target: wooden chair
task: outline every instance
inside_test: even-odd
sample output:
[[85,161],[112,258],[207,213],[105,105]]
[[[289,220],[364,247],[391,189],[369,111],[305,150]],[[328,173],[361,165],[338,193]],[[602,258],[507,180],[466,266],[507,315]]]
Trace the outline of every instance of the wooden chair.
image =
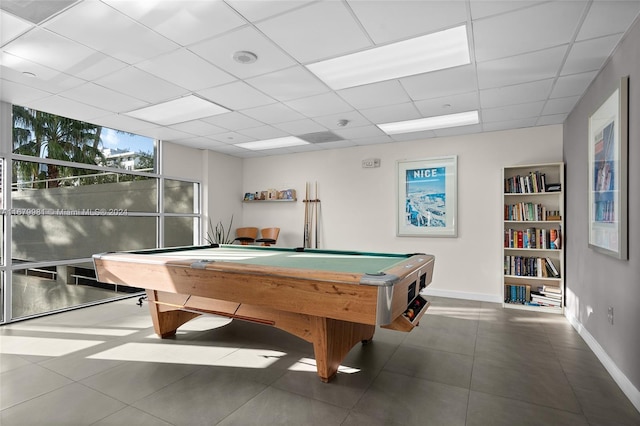
[[255,241],[262,244],[262,246],[266,246],[275,245],[279,234],[280,228],[276,227],[266,228],[261,229],[261,238]]
[[233,242],[239,241],[241,245],[248,245],[255,242],[258,234],[258,227],[242,227],[236,229],[236,237]]

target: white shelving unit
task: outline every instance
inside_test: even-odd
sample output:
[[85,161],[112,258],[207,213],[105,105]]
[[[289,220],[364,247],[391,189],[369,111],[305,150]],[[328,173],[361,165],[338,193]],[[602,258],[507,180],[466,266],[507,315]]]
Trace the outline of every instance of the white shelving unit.
[[[504,232],[503,245],[503,306],[507,308],[559,313],[563,313],[564,301],[564,217],[564,163],[557,163],[522,165],[503,167],[503,203],[504,207],[503,228]],[[550,292],[554,290],[560,293],[559,305],[555,306],[557,297],[551,297],[550,306],[541,305],[543,299],[533,295],[538,301],[538,307],[532,299],[531,291],[536,292],[545,287]],[[552,269],[544,265],[551,261],[558,275],[554,276]]]

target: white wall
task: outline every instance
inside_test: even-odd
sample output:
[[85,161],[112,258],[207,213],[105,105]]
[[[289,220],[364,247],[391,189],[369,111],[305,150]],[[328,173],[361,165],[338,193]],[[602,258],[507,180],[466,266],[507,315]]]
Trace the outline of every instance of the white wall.
[[[436,255],[436,266],[431,291],[436,294],[482,300],[501,301],[502,237],[502,166],[562,161],[562,125],[499,132],[486,133],[368,146],[248,159],[243,160],[242,189],[236,194],[226,194],[236,200],[244,193],[263,190],[292,188],[298,191],[298,203],[244,203],[242,217],[244,226],[279,226],[281,230],[278,246],[302,246],[303,236],[305,182],[318,182],[318,197],[321,201],[319,248],[364,250],[387,252],[424,252]],[[398,160],[458,155],[458,238],[431,238],[399,237],[395,236],[397,191],[396,164]],[[362,169],[361,161],[369,158],[380,158],[380,168]]]
[[[572,219],[566,221],[566,260],[567,316],[638,410],[640,405],[640,311],[637,305],[640,298],[640,259],[638,255],[640,244],[640,192],[638,188],[640,180],[640,20],[638,18],[564,123],[564,153],[567,165],[566,194],[567,215]],[[602,254],[588,247],[589,216],[588,211],[588,118],[616,88],[622,76],[629,76],[628,171],[628,260],[620,260]],[[608,310],[611,306],[614,311],[613,325],[608,320]]]
[[242,225],[242,172],[243,168],[242,159],[210,151],[182,146],[170,143],[163,142],[163,157],[164,161],[162,171],[165,176],[170,177],[183,178],[198,181],[202,184],[201,193],[202,197],[201,204],[204,213],[202,227],[203,243],[205,243],[204,237],[207,233],[210,217],[214,227],[220,220],[227,227],[233,215],[233,231],[237,227]]

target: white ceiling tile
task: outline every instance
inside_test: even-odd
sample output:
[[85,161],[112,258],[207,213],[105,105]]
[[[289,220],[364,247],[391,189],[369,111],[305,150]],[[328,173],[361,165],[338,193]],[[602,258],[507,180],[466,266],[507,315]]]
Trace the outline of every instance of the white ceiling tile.
[[334,133],[340,136],[345,139],[349,139],[370,138],[387,135],[375,125],[367,125],[369,126],[353,127],[349,126],[338,129],[333,130]]
[[228,132],[228,130],[218,126],[209,123],[203,120],[194,120],[191,121],[180,123],[173,125],[172,128],[187,133],[200,136],[206,136],[224,133]]
[[92,83],[87,83],[61,93],[60,96],[77,101],[103,109],[118,112],[122,112],[134,110],[148,105],[148,103],[114,91]]
[[532,101],[537,101],[546,99],[549,95],[554,79],[553,78],[526,83],[480,90],[480,102],[483,108],[491,108],[522,103],[523,100]]
[[334,113],[339,113],[351,111],[353,108],[338,96],[334,93],[326,93],[305,98],[293,100],[285,102],[286,105],[303,114],[308,117],[318,117],[328,115]]
[[470,0],[471,15],[474,20],[485,17],[499,14],[511,11],[530,7],[530,6],[539,4],[541,0],[525,1],[511,1],[499,0],[495,1],[487,0]]
[[544,101],[539,101],[537,102],[527,103],[516,105],[512,105],[505,107],[492,108],[484,109],[482,115],[482,123],[517,120],[524,119],[532,117],[536,117],[540,114],[545,103]]
[[253,0],[225,0],[225,1],[247,19],[252,22],[258,21],[302,6],[315,0],[279,0],[275,1]]
[[339,149],[351,147],[356,146],[352,141],[348,140],[343,140],[339,141],[329,142],[314,144],[317,146],[321,148],[326,150],[331,149]]
[[23,36],[11,42],[2,48],[3,51],[30,61],[61,71],[65,71],[82,62],[96,52],[85,46],[45,30],[39,28],[35,28]]
[[[0,52],[0,73],[4,79],[27,86],[42,90],[54,94],[85,84],[84,80],[18,57],[4,52]],[[31,73],[36,76],[34,77],[24,73]]]
[[147,122],[124,115],[118,114],[110,114],[93,119],[93,123],[106,127],[117,130],[125,131],[137,134],[141,134],[140,132],[145,129],[148,129],[154,126]]
[[379,107],[368,109],[361,109],[361,114],[372,122],[377,124],[416,119],[423,118],[413,103],[404,103],[395,105]]
[[60,0],[34,1],[15,0],[11,1],[2,1],[2,9],[16,16],[36,24],[41,22],[60,12],[78,0]]
[[625,32],[637,16],[640,11],[640,1],[594,1],[591,5],[587,16],[577,36],[576,41],[580,41],[593,38]]
[[450,95],[470,92],[477,89],[475,70],[473,65],[466,65],[464,66],[403,78],[399,81],[413,100],[420,100],[424,99],[437,98]]
[[95,51],[93,53],[82,61],[69,67],[65,72],[89,81],[105,76],[128,66],[129,65],[110,56],[105,55],[99,52]]
[[264,125],[264,126],[247,129],[237,131],[242,134],[253,138],[257,140],[265,140],[278,138],[282,137],[289,136],[289,134],[273,126]]
[[2,10],[0,10],[0,45],[3,45],[9,41],[33,27],[34,25]]
[[461,1],[373,1],[351,0],[347,1],[360,22],[376,44],[383,44],[430,33],[463,23],[467,20],[467,10],[465,2]]
[[575,105],[580,98],[580,96],[572,96],[563,98],[549,99],[546,103],[542,111],[542,115],[550,115],[568,113],[572,110]]
[[156,139],[163,140],[175,140],[188,138],[193,136],[190,134],[178,131],[169,127],[157,126],[159,127],[153,127],[141,130],[140,133],[141,135]]
[[436,137],[435,132],[430,130],[426,131],[415,132],[400,134],[391,135],[391,137],[394,141],[398,142],[411,141],[415,141],[424,139],[428,139]]
[[77,102],[56,95],[53,96],[37,100],[30,103],[29,107],[41,111],[59,115],[65,117],[83,121],[92,122],[94,118],[106,115],[108,111]]
[[233,110],[238,110],[256,107],[276,103],[274,99],[260,92],[242,81],[235,81],[235,82],[208,89],[199,91],[200,95],[220,105]]
[[475,125],[459,126],[450,128],[436,129],[433,131],[436,137],[446,137],[462,135],[478,133],[482,132],[482,124],[477,124]]
[[245,135],[235,132],[229,132],[210,136],[211,139],[228,144],[234,144],[246,142],[255,141],[256,139],[249,136]]
[[76,40],[85,45],[130,64],[136,63],[141,61],[176,49],[178,45],[101,2],[81,2],[67,11],[46,22],[44,27],[65,37]]
[[[473,25],[474,31],[475,55],[477,61],[481,62],[548,48],[570,42],[575,32],[585,6],[585,2],[575,1],[568,2],[547,2],[534,7],[516,11],[486,19],[475,21]],[[504,34],[510,34],[506,38]]]
[[[218,67],[239,78],[247,78],[275,71],[295,65],[295,61],[254,28],[250,27],[244,27],[218,37],[195,44],[189,47],[190,50]],[[249,51],[257,55],[257,61],[250,64],[238,63],[233,58],[233,54],[238,51]]]
[[103,0],[111,6],[125,14],[137,20],[166,37],[184,46],[221,34],[235,28],[247,24],[233,9],[221,1],[182,0],[144,1],[118,0]]
[[372,45],[354,18],[342,2],[335,1],[318,2],[258,23],[257,27],[286,51],[300,62],[305,63],[333,57],[358,50]]
[[390,105],[409,102],[411,100],[406,92],[398,80],[392,80],[383,82],[365,85],[341,90],[336,92],[340,96],[355,108],[371,108],[381,106]]
[[537,119],[535,116],[534,118],[516,119],[518,120],[503,121],[487,123],[483,123],[482,127],[485,132],[492,131],[497,131],[513,129],[520,128],[533,127],[536,123]]
[[303,119],[304,116],[284,104],[274,104],[240,111],[244,114],[255,119],[263,122],[267,124],[274,124]]
[[236,131],[242,129],[261,126],[265,124],[264,123],[237,112],[231,112],[203,119],[203,121],[213,124],[232,131]]
[[132,67],[128,67],[94,81],[98,84],[145,101],[152,103],[173,99],[188,93],[186,89],[179,87],[139,69]]
[[390,143],[394,142],[392,138],[386,135],[384,136],[369,137],[353,139],[352,141],[358,146],[381,144]]
[[298,135],[310,133],[326,131],[327,129],[326,127],[310,119],[305,119],[301,120],[296,120],[294,121],[275,124],[274,126],[292,135]]
[[[28,107],[31,102],[50,96],[52,94],[42,90],[15,82],[6,80],[4,78],[0,80],[0,92],[2,95],[2,101]],[[0,68],[0,75],[4,75],[4,73]]]
[[280,101],[286,101],[328,92],[329,88],[314,75],[305,68],[301,66],[294,67],[251,78],[246,80],[250,85]]
[[416,107],[423,117],[427,117],[443,115],[476,110],[479,110],[478,96],[477,92],[470,92],[470,93],[454,95],[445,97],[425,100],[415,102]]
[[583,94],[589,85],[593,80],[597,74],[597,71],[582,73],[558,77],[550,96],[552,98],[556,98],[572,96],[577,96]]
[[350,111],[345,113],[333,114],[314,118],[314,120],[329,129],[334,130],[339,129],[343,127],[338,123],[342,120],[348,120],[348,126],[359,127],[372,124],[369,120],[364,117],[360,112],[354,111]]
[[182,48],[161,56],[136,64],[136,67],[185,88],[194,91],[224,84],[236,80],[233,76],[223,71],[191,52]]
[[517,84],[540,80],[555,77],[566,52],[568,46],[561,46],[540,51],[486,62],[478,63],[477,67],[478,71],[478,82],[480,89],[484,89],[502,86]]
[[615,35],[589,40],[576,43],[572,46],[566,61],[562,69],[561,75],[577,74],[582,72],[599,70],[606,60],[610,55],[619,41],[622,34]]
[[566,119],[568,115],[569,114],[556,114],[554,115],[546,115],[540,116],[536,123],[537,126],[541,126],[559,124],[563,124]]

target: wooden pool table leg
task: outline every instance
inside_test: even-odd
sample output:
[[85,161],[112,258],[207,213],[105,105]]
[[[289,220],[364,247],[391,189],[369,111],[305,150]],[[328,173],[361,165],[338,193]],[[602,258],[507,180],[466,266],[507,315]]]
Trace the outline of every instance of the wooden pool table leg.
[[323,382],[329,382],[336,374],[341,363],[350,350],[359,342],[367,342],[372,339],[375,331],[375,326],[371,325],[343,321],[320,317],[311,317],[312,336],[318,375]]
[[178,309],[172,310],[160,310],[164,307],[155,303],[158,300],[156,291],[152,290],[147,290],[148,302],[154,328],[156,334],[162,338],[167,338],[172,337],[176,334],[177,328],[192,319],[201,315],[198,313],[183,311]]

